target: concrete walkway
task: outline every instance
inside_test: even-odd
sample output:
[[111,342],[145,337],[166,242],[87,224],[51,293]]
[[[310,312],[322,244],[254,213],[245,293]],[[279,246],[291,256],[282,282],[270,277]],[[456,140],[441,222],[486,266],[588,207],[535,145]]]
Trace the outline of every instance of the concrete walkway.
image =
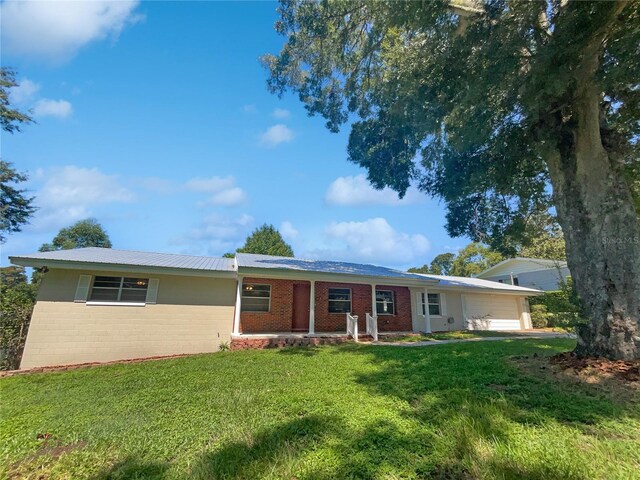
[[464,339],[433,340],[414,342],[383,342],[379,341],[370,343],[373,345],[398,346],[403,347],[416,347],[438,345],[443,344],[460,343],[484,341],[518,340],[529,339],[562,338],[575,338],[575,334],[570,333],[552,332],[533,331],[531,332],[520,332],[507,336],[483,337],[479,337]]

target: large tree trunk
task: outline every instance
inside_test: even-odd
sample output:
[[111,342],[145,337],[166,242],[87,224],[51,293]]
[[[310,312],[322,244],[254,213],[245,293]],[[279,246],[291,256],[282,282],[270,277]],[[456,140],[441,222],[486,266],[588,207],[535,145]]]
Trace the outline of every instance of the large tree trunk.
[[576,73],[578,87],[574,93],[569,120],[563,119],[558,142],[547,159],[558,217],[566,238],[568,264],[577,292],[582,300],[589,323],[578,328],[578,342],[576,353],[581,356],[601,356],[613,359],[640,359],[640,223],[629,188],[615,159],[603,146],[600,121],[601,92],[593,78],[599,61],[599,46],[595,43],[586,48],[581,67]]

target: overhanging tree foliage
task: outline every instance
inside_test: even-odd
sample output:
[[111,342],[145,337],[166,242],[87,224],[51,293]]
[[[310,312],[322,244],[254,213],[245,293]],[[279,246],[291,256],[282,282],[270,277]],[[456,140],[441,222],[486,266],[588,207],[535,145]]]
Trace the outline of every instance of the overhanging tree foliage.
[[[26,174],[18,171],[8,162],[0,159],[0,243],[4,242],[8,234],[20,231],[22,226],[27,223],[29,218],[35,212],[36,208],[33,204],[33,198],[25,195],[25,190],[16,188],[19,183],[25,182],[28,178]],[[0,127],[2,131],[13,133],[20,130],[20,124],[29,123],[33,121],[29,115],[13,107],[9,99],[9,89],[18,85],[15,79],[15,71],[2,67],[0,71]]]
[[640,133],[640,2],[571,2],[555,0],[544,2],[489,1],[413,2],[362,0],[312,2],[283,0],[276,28],[287,40],[279,56],[265,55],[264,62],[270,71],[269,88],[280,95],[288,89],[296,91],[310,114],[321,114],[333,132],[355,115],[348,143],[348,159],[368,169],[368,180],[377,188],[389,186],[403,195],[413,181],[424,191],[443,199],[447,206],[447,229],[452,236],[467,235],[508,253],[527,240],[531,221],[554,205],[567,242],[567,258],[577,290],[584,303],[590,322],[578,331],[578,354],[623,358],[640,358],[640,222],[638,217],[640,172],[638,137]]

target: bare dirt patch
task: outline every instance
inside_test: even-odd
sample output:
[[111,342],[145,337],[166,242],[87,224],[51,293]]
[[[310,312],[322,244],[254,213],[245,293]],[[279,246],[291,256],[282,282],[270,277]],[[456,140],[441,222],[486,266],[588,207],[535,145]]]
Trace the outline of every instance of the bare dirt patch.
[[564,383],[571,382],[584,385],[597,391],[616,402],[640,402],[640,361],[614,361],[603,358],[578,358],[571,352],[565,352],[551,357],[537,355],[512,357],[512,359],[522,370],[540,377],[553,378]]
[[619,360],[615,361],[602,358],[579,358],[571,352],[566,352],[550,357],[550,363],[557,366],[566,372],[569,371],[587,381],[591,380],[600,381],[604,378],[613,378],[627,384],[631,387],[640,388],[640,360],[628,361]]

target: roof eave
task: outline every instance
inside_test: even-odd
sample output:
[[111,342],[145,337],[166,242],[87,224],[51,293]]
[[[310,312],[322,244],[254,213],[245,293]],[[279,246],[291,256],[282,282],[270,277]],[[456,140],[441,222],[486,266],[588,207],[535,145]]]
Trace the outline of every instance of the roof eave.
[[232,271],[210,270],[155,266],[136,265],[109,263],[43,259],[15,256],[10,256],[9,260],[12,264],[34,268],[44,268],[42,267],[81,270],[148,273],[204,277],[236,278],[236,272]]

